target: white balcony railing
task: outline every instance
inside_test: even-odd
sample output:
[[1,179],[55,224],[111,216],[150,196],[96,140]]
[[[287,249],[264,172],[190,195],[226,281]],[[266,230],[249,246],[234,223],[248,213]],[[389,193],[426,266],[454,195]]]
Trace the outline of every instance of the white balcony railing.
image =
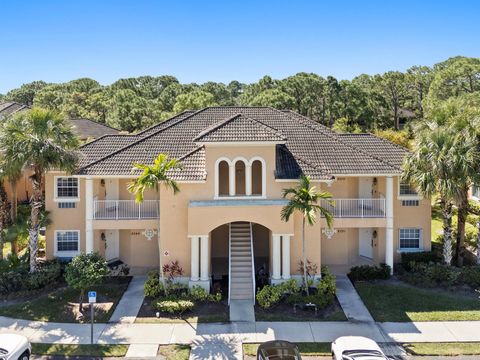
[[94,200],[94,219],[99,220],[115,220],[138,219],[155,219],[159,217],[159,202],[156,200],[145,200],[141,203],[136,203],[135,200]]
[[369,199],[331,199],[334,204],[330,204],[327,200],[321,199],[321,206],[325,208],[331,212],[335,218],[385,218],[385,209],[386,205],[385,198],[373,198]]

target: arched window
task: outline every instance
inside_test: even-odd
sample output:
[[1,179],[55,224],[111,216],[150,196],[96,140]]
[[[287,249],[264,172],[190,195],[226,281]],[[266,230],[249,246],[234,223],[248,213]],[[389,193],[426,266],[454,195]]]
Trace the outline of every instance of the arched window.
[[218,195],[223,196],[228,196],[229,194],[229,165],[227,161],[223,160],[218,164]]
[[262,162],[259,160],[254,160],[252,163],[251,167],[252,185],[252,195],[258,195],[256,196],[262,195],[263,189],[262,190],[263,179]]
[[235,195],[239,196],[246,195],[246,168],[245,164],[242,160],[238,160],[235,164]]

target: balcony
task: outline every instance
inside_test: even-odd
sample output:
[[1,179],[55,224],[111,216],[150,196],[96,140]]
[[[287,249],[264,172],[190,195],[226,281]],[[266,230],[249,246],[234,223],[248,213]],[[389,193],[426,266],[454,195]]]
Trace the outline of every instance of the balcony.
[[386,204],[385,198],[372,198],[370,199],[332,199],[333,205],[329,203],[329,201],[322,199],[321,201],[321,205],[332,213],[334,218],[385,218],[386,216],[385,212]]
[[94,220],[122,220],[145,219],[157,219],[159,216],[159,200],[145,200],[141,203],[136,203],[135,200],[94,200],[94,209],[93,216]]

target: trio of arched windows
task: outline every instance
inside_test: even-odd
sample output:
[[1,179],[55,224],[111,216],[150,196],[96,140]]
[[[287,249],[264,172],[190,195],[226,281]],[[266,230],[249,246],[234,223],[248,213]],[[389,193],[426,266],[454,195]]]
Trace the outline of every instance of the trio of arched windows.
[[240,196],[265,196],[265,162],[263,158],[258,157],[254,157],[249,160],[241,157],[232,160],[225,158],[218,159],[216,163],[216,180],[215,189],[217,197]]

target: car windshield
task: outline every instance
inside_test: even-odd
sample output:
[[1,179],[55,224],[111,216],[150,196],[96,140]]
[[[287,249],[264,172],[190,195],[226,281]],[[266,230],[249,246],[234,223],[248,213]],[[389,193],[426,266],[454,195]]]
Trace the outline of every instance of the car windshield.
[[347,350],[349,351],[344,351],[342,355],[343,359],[344,360],[384,360],[386,359],[381,352],[373,350]]
[[277,348],[272,348],[268,349],[265,349],[262,353],[262,354],[265,358],[265,360],[296,360],[298,359],[293,349]]

